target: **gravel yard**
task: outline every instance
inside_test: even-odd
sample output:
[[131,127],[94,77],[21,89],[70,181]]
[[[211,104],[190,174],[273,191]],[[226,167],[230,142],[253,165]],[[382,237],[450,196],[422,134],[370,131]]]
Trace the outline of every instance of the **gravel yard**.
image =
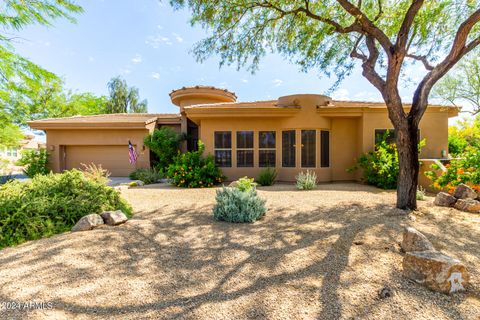
[[[268,211],[265,218],[253,224],[232,224],[215,221],[211,214],[216,189],[185,190],[163,185],[154,185],[122,190],[123,195],[133,206],[136,213],[133,219],[118,227],[104,227],[91,231],[58,235],[0,251],[0,319],[168,319],[172,318],[219,319],[480,319],[480,215],[464,213],[453,209],[433,207],[431,197],[420,203],[420,209],[408,217],[394,207],[395,193],[356,184],[326,184],[313,191],[295,191],[293,184],[261,188],[258,194],[267,199]],[[426,235],[438,249],[463,261],[472,275],[468,292],[449,296],[432,292],[403,278],[399,245],[403,226],[413,226]],[[5,310],[5,303],[10,301],[23,303],[33,301],[52,304],[43,309]],[[388,285],[395,293],[392,298],[378,299],[378,290]]]

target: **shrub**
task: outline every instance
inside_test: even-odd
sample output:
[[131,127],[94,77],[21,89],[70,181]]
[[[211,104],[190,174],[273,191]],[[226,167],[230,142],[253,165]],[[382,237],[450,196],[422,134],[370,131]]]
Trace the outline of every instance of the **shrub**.
[[37,175],[46,175],[51,171],[47,168],[48,162],[48,152],[44,149],[39,150],[26,150],[22,151],[22,155],[17,164],[24,167],[24,172],[28,177],[32,178]]
[[275,169],[270,167],[267,167],[261,171],[257,179],[258,184],[262,186],[271,186],[275,184],[277,176],[277,173]]
[[139,180],[143,182],[145,184],[151,184],[156,183],[161,179],[164,177],[163,172],[154,168],[152,169],[148,169],[140,168],[130,173],[129,178],[133,180]]
[[311,190],[315,188],[316,188],[317,178],[316,173],[313,171],[308,170],[305,172],[300,172],[296,177],[296,186],[298,190]]
[[257,184],[255,183],[253,178],[249,178],[246,176],[242,178],[241,178],[236,181],[236,186],[234,187],[238,189],[241,191],[245,192],[249,192],[255,190]]
[[417,190],[416,195],[416,199],[422,201],[424,201],[425,200],[426,192],[424,188],[420,186]]
[[86,177],[95,181],[99,183],[106,184],[107,184],[109,180],[108,177],[110,176],[110,172],[108,172],[108,170],[102,168],[101,164],[97,166],[96,164],[92,163],[88,165],[82,163],[83,168],[83,172]]
[[238,223],[243,222],[253,222],[264,216],[266,212],[265,201],[258,196],[256,190],[252,189],[249,191],[242,191],[237,188],[228,188],[225,187],[221,190],[217,190],[216,197],[216,203],[213,209],[214,218],[221,221],[234,222]]
[[456,186],[462,183],[469,185],[478,192],[480,192],[480,148],[471,147],[467,147],[466,151],[460,155],[461,158],[452,160],[449,164],[445,165],[447,171],[440,175],[437,175],[436,170],[440,169],[436,163],[430,167],[434,170],[425,172],[425,174],[432,182],[433,187],[437,189],[446,189],[450,192],[453,192]]
[[131,215],[131,207],[120,196],[119,192],[85,175],[76,169],[59,174],[37,175],[27,182],[12,181],[0,187],[0,248],[40,238],[67,231],[83,216],[93,213],[100,213],[106,210],[121,210],[129,216]]
[[152,134],[147,136],[144,140],[144,144],[155,154],[157,159],[154,163],[155,167],[163,171],[167,169],[169,165],[173,163],[174,159],[179,151],[179,145],[182,140],[182,136],[171,129],[167,127],[161,127],[160,129],[156,129]]
[[173,184],[180,187],[196,188],[211,187],[223,181],[223,176],[221,171],[215,164],[214,158],[210,156],[203,157],[203,153],[205,148],[203,143],[199,140],[198,147],[199,147],[198,151],[193,151],[180,154],[174,159],[174,163],[169,166],[167,175]]

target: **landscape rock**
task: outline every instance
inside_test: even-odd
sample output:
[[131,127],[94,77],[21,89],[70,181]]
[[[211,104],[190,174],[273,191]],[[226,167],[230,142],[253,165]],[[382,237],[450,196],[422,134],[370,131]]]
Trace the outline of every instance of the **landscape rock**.
[[97,214],[88,214],[90,215],[83,216],[75,225],[72,229],[72,232],[80,231],[84,231],[91,230],[95,228],[100,225],[101,225],[105,224],[101,216]]
[[478,198],[478,194],[470,187],[464,184],[461,184],[457,186],[454,193],[454,197],[458,199],[476,199]]
[[128,220],[127,216],[120,210],[116,210],[118,211],[108,211],[101,213],[101,217],[105,223],[105,224],[113,226],[118,225],[124,223]]
[[480,213],[480,201],[475,200],[471,199],[459,199],[455,204],[455,208],[459,210],[468,212],[473,213]]
[[426,236],[421,233],[417,230],[411,227],[406,227],[403,233],[403,240],[401,244],[401,247],[404,252],[425,251],[429,250],[430,251],[434,251],[435,249],[432,244],[427,238]]
[[465,267],[460,261],[445,255],[437,251],[423,251],[421,252],[410,252],[406,254],[403,260],[403,272],[404,276],[426,286],[431,290],[449,294],[460,291],[464,291],[469,279],[469,275]]
[[234,181],[232,182],[227,186],[233,188],[239,187],[238,186],[238,181]]
[[378,293],[380,298],[383,299],[389,298],[393,296],[394,295],[394,291],[389,287],[388,286],[383,288]]
[[457,200],[455,197],[445,192],[439,192],[436,197],[434,201],[434,205],[439,206],[446,207],[450,207],[454,205]]

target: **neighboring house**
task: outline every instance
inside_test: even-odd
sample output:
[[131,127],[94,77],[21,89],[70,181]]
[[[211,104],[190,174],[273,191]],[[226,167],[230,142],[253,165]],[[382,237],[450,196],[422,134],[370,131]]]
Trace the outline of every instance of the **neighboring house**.
[[[254,177],[266,166],[276,167],[280,181],[293,181],[299,172],[306,169],[315,170],[320,182],[354,180],[359,178],[358,173],[346,172],[361,154],[373,150],[376,139],[392,126],[384,103],[345,101],[336,101],[326,96],[311,94],[301,94],[284,96],[272,101],[238,102],[234,93],[213,87],[197,86],[174,90],[170,95],[173,104],[179,107],[179,114],[120,114],[47,119],[28,122],[31,128],[45,131],[47,135],[47,147],[50,152],[52,169],[56,171],[80,167],[81,163],[99,163],[114,175],[126,176],[137,167],[150,167],[150,153],[143,143],[143,138],[157,127],[169,126],[189,137],[184,149],[194,150],[199,139],[204,142],[207,154],[214,154],[217,164],[230,181],[246,175]],[[445,158],[448,153],[448,119],[458,115],[457,108],[430,104],[420,125],[420,137],[427,142],[421,153],[422,158],[434,159]],[[134,166],[129,163],[127,141],[133,142],[139,156],[138,161]]]
[[45,144],[35,140],[35,136],[31,134],[27,134],[24,139],[20,141],[19,147],[0,147],[0,161],[5,164],[5,168],[1,169],[5,173],[20,173],[23,169],[15,164],[21,157],[22,151],[27,150],[37,150],[41,148],[45,148]]

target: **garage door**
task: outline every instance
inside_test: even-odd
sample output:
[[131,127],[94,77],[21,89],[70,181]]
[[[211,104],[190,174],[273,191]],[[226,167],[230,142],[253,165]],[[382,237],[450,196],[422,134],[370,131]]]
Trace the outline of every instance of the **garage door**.
[[110,172],[112,176],[126,176],[134,170],[135,170],[135,166],[129,163],[128,150],[128,145],[123,146],[66,146],[65,153],[65,165],[67,170],[74,168],[81,169],[84,167],[80,164],[88,164],[92,163],[103,166],[102,167]]

